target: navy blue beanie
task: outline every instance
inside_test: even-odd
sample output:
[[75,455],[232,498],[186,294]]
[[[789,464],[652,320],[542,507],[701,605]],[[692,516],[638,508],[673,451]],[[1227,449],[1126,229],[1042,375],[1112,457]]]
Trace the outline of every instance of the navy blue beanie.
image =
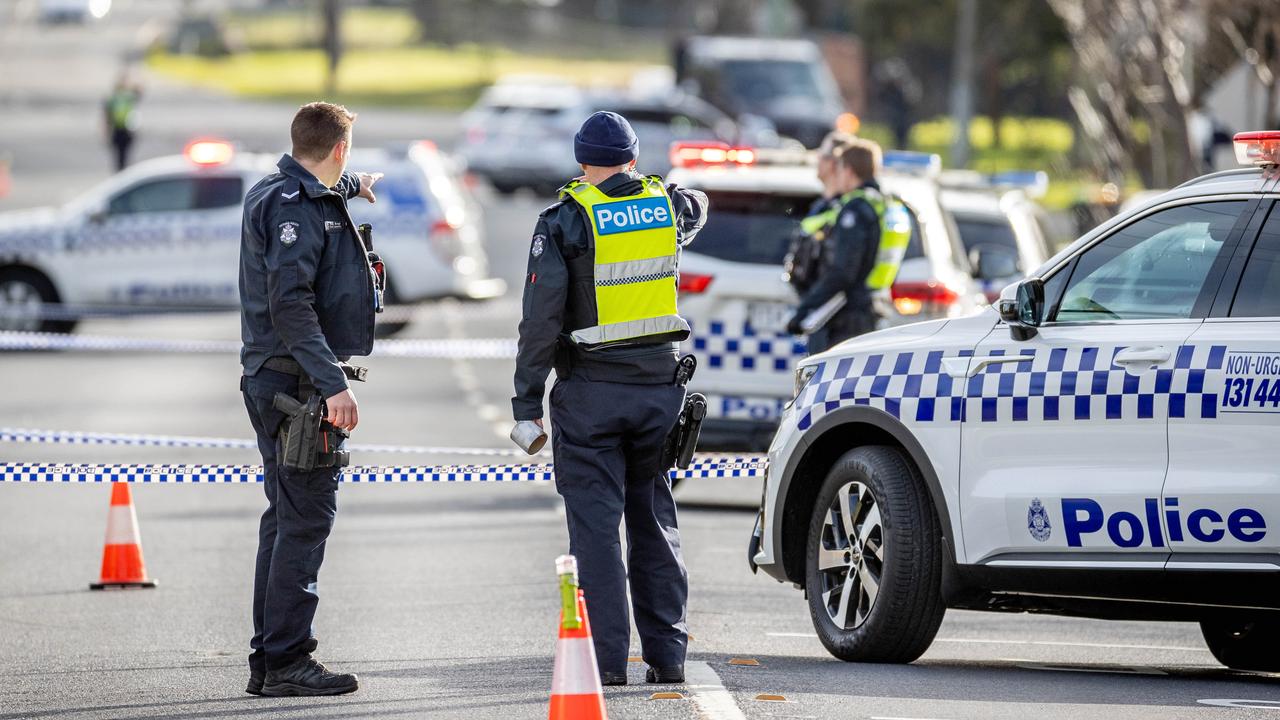
[[589,117],[583,124],[574,138],[574,152],[576,161],[580,164],[601,167],[612,167],[627,164],[638,157],[638,139],[628,121],[620,115],[606,111],[598,111]]

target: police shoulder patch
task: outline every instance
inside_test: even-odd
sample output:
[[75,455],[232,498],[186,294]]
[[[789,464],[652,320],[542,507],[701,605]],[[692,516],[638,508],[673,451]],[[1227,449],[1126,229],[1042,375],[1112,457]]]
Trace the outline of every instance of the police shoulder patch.
[[846,209],[846,211],[842,212],[839,219],[839,223],[841,227],[846,229],[854,227],[857,221],[856,212],[850,209]]
[[287,221],[279,223],[279,237],[280,241],[284,246],[289,247],[296,243],[298,239],[298,233],[299,223],[291,221]]
[[537,258],[543,254],[545,247],[546,236],[542,234],[535,234],[532,239],[531,248],[531,253],[532,257]]

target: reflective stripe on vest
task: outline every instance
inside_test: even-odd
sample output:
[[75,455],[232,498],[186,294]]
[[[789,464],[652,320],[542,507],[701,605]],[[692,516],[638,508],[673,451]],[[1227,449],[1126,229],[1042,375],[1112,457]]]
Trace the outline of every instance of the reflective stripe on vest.
[[861,198],[871,205],[880,222],[880,238],[878,247],[876,264],[868,275],[867,287],[873,290],[879,290],[891,287],[905,256],[911,236],[910,216],[905,206],[896,197],[883,195],[873,190],[865,191],[860,189],[848,193],[841,198],[841,208],[853,199]]
[[677,314],[677,235],[672,205],[663,185],[653,178],[644,178],[642,193],[633,196],[611,197],[586,182],[573,182],[561,190],[561,198],[573,200],[584,208],[590,223],[594,248],[594,280],[597,326],[572,331],[570,336],[577,345],[592,347],[678,333],[672,340],[684,339],[690,331],[688,323]]

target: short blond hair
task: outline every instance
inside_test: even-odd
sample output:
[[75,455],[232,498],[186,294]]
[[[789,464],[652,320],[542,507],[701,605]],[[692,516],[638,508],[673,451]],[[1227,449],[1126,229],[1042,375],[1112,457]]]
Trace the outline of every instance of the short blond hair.
[[832,131],[825,136],[822,141],[817,150],[819,157],[826,158],[835,159],[840,150],[856,141],[857,137],[849,133],[841,131]]
[[875,178],[879,173],[882,163],[882,150],[877,142],[861,138],[854,138],[851,142],[839,149],[835,155],[836,161],[853,172],[862,180],[869,180]]

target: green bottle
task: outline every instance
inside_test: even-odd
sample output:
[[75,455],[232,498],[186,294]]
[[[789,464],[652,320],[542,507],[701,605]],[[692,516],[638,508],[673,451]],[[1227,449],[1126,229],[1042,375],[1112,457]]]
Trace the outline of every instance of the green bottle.
[[560,578],[560,589],[562,605],[561,628],[568,630],[576,630],[582,627],[583,621],[578,612],[578,576],[576,558],[571,555],[562,555],[556,559],[557,574]]

